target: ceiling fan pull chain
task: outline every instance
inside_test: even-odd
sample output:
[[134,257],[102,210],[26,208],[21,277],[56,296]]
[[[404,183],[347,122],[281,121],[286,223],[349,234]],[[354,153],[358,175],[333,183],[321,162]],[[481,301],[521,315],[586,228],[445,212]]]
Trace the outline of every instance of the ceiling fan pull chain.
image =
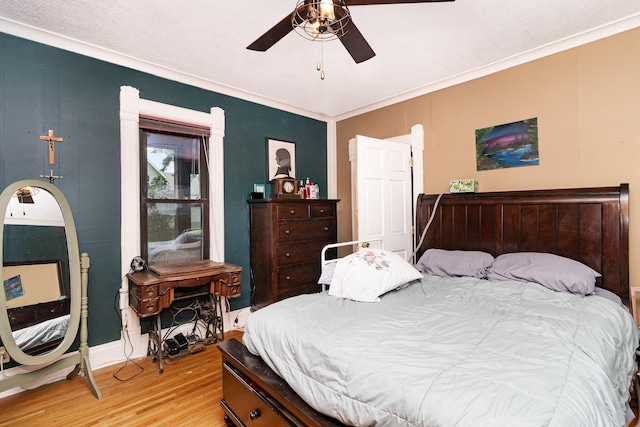
[[318,60],[316,66],[317,71],[319,71],[321,80],[325,79],[324,67],[323,54],[323,43],[319,43],[319,49]]

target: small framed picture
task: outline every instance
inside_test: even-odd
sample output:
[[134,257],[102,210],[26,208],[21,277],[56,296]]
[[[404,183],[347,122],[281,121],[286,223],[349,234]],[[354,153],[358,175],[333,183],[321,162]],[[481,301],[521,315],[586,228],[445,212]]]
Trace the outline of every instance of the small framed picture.
[[269,182],[276,178],[295,178],[296,176],[295,143],[293,142],[278,140],[270,138],[266,138],[267,171],[268,175],[267,178]]
[[257,193],[264,193],[265,191],[265,184],[254,184],[253,187],[253,191]]

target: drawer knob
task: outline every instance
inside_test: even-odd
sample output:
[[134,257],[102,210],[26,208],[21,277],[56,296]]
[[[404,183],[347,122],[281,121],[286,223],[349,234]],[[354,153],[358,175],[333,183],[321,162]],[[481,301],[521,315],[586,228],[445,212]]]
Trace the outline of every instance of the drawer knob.
[[286,276],[286,280],[290,280],[291,279],[290,276]]
[[324,213],[324,209],[320,209],[320,213]]
[[290,234],[290,230],[286,230],[285,233],[285,234],[289,235]]
[[329,227],[325,227],[324,230],[327,231],[329,230]]
[[295,214],[295,210],[292,209],[290,212],[290,214],[294,215]]
[[249,418],[252,420],[254,420],[260,417],[261,413],[259,409],[255,409],[249,413]]
[[285,253],[285,255],[287,258],[290,257],[290,253]]

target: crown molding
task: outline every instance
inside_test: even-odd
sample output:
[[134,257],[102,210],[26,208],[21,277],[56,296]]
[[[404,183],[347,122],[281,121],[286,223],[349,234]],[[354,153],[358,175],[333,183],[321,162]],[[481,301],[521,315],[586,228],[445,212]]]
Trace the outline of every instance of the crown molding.
[[640,13],[616,21],[530,50],[445,79],[423,87],[415,89],[393,97],[387,98],[360,108],[332,117],[337,122],[398,103],[446,88],[482,77],[570,49],[639,27],[640,27]]
[[85,42],[11,20],[0,16],[0,32],[40,43],[57,48],[154,75],[160,77],[208,90],[281,110],[325,122],[328,116],[300,108],[230,86],[223,85],[219,83],[126,55]]
[[536,48],[433,83],[335,116],[330,116],[299,108],[237,88],[228,86],[129,56],[91,44],[0,17],[0,31],[12,35],[96,59],[130,68],[157,76],[281,110],[328,123],[340,121],[446,88],[482,77],[595,41],[629,30],[640,27],[640,12],[619,20]]

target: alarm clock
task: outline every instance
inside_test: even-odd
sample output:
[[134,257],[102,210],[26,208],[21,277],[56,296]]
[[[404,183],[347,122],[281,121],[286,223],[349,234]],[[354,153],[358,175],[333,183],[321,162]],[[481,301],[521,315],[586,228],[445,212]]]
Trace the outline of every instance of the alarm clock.
[[299,198],[301,197],[298,191],[298,184],[296,179],[290,178],[276,178],[271,181],[272,185],[272,198]]

